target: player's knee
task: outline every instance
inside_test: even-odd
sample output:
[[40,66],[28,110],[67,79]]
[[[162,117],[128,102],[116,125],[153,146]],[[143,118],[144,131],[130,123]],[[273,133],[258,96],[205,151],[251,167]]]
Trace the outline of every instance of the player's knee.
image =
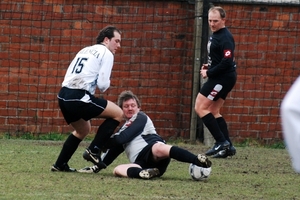
[[195,111],[199,117],[202,117],[206,115],[208,111],[207,109],[206,109],[201,105],[197,106],[195,106]]
[[152,148],[152,153],[154,157],[159,157],[161,153],[161,149],[162,145],[159,143],[157,143],[153,145]]
[[218,118],[223,116],[218,112],[211,112],[215,118]]
[[220,110],[221,109],[217,108],[210,107],[209,112],[213,114],[215,118],[220,117],[221,116],[220,111]]
[[198,116],[202,117],[207,114],[208,111],[209,113],[209,106],[207,106],[204,104],[200,102],[199,102],[195,104],[195,111],[198,115]]
[[195,109],[194,107],[196,113],[200,116],[201,111],[199,106],[197,105],[195,105]]
[[118,166],[114,168],[113,173],[114,176],[120,176],[119,166]]
[[157,142],[157,143],[153,145],[152,150],[153,156],[159,158],[157,159],[169,157],[170,145],[167,145],[161,142]]
[[109,101],[108,100],[108,104],[105,109],[102,113],[102,115],[113,119],[120,122],[123,120],[123,112],[121,108],[115,104]]
[[124,119],[123,115],[125,114],[123,112],[120,108],[120,110],[115,118],[115,120],[119,121],[120,122]]
[[202,108],[201,103],[200,103],[196,101],[195,106],[194,108],[196,113],[199,115],[201,112]]

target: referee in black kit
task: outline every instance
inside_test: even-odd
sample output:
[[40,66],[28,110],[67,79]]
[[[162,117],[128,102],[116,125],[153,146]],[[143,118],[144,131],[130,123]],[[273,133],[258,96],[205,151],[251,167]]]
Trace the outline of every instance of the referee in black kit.
[[195,110],[216,141],[213,147],[205,153],[207,155],[216,158],[224,158],[235,155],[236,151],[230,139],[226,121],[224,119],[220,113],[220,109],[223,105],[228,94],[234,86],[237,78],[236,69],[236,65],[234,59],[234,55],[235,43],[232,35],[225,26],[225,21],[226,15],[225,10],[221,7],[211,7],[208,13],[208,23],[213,34],[210,38],[207,46],[208,52],[208,63],[203,65],[200,71],[203,78],[209,78],[203,86],[197,96],[195,106]]

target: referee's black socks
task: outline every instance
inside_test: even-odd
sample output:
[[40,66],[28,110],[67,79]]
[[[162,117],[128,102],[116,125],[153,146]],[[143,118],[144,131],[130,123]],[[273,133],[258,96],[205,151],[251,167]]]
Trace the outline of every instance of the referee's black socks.
[[229,137],[229,133],[226,121],[225,120],[223,117],[218,117],[217,119],[216,117],[217,124],[218,122],[219,127],[225,138],[230,144],[232,147],[232,143]]
[[213,115],[212,113],[208,113],[208,114],[201,118],[203,122],[210,132],[216,141],[217,142],[224,142],[226,140],[220,128],[216,119]]

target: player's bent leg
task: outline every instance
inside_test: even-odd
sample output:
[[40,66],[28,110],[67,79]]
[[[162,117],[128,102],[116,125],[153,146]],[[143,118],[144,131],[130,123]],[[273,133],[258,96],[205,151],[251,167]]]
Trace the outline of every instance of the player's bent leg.
[[130,175],[128,176],[127,172],[129,168],[139,168],[141,171],[141,166],[133,163],[131,164],[124,164],[118,165],[118,166],[114,168],[113,173],[115,176],[122,177],[131,177]]
[[123,114],[123,112],[120,107],[119,107],[111,101],[107,101],[107,104],[105,108],[102,112],[103,113],[99,114],[98,118],[106,118],[106,119],[99,127],[97,131],[96,135],[94,139],[89,146],[85,151],[83,154],[83,158],[86,160],[91,162],[96,165],[101,169],[106,168],[106,167],[105,163],[101,160],[101,153],[104,149],[104,145],[106,142],[114,132],[117,127],[122,120]]
[[82,140],[80,139],[79,139],[72,134],[71,133],[64,143],[59,155],[55,163],[51,168],[51,171],[59,171],[70,172],[74,172],[77,170],[72,168],[71,169],[68,165],[68,162],[71,158],[74,153]]
[[51,171],[65,171],[69,172],[76,171],[75,169],[69,167],[68,165],[68,161],[69,161],[83,139],[89,132],[90,128],[90,124],[89,121],[85,121],[81,119],[75,122],[71,123],[71,126],[76,129],[75,130],[72,134],[71,133],[64,143],[61,151],[54,165],[52,166]]
[[114,132],[120,122],[114,119],[110,118],[108,118],[100,125],[95,136],[93,140],[89,146],[85,151],[83,155],[83,158],[88,161],[92,162],[100,168],[106,168],[106,164],[102,161],[101,157],[101,153],[105,151],[106,148],[105,145],[107,141],[111,136]]
[[170,156],[170,150],[172,147],[173,146],[160,142],[158,142],[153,145],[151,150],[152,150],[153,157],[155,161],[161,160],[167,158],[171,157]]
[[120,177],[138,178],[143,179],[150,179],[159,176],[160,174],[159,170],[156,168],[154,168],[142,169],[140,165],[134,164],[123,164],[116,167],[113,172],[114,175]]
[[107,105],[105,109],[103,111],[98,117],[103,118],[111,118],[117,121],[121,122],[123,119],[123,112],[121,108],[114,103],[108,100],[107,101]]
[[72,126],[75,130],[72,134],[76,137],[82,140],[89,134],[91,130],[91,126],[90,121],[86,121],[82,119],[79,120],[71,123],[70,126]]
[[211,167],[211,162],[206,156],[201,154],[197,155],[194,154],[187,150],[176,146],[172,146],[170,150],[169,157],[181,162],[190,163],[192,163],[198,166],[205,167],[203,168],[207,168]]

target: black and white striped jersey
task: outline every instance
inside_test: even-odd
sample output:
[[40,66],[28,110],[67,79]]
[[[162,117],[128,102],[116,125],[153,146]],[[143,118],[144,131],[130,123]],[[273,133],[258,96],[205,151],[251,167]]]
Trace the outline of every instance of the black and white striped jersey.
[[125,150],[125,152],[127,156],[131,163],[133,163],[136,159],[139,154],[143,149],[145,147],[149,144],[152,144],[158,142],[165,142],[157,133],[155,129],[154,125],[152,121],[144,112],[140,111],[138,113],[134,115],[131,119],[127,120],[125,123],[118,132],[113,135],[113,136],[115,143],[119,145],[122,144]]

